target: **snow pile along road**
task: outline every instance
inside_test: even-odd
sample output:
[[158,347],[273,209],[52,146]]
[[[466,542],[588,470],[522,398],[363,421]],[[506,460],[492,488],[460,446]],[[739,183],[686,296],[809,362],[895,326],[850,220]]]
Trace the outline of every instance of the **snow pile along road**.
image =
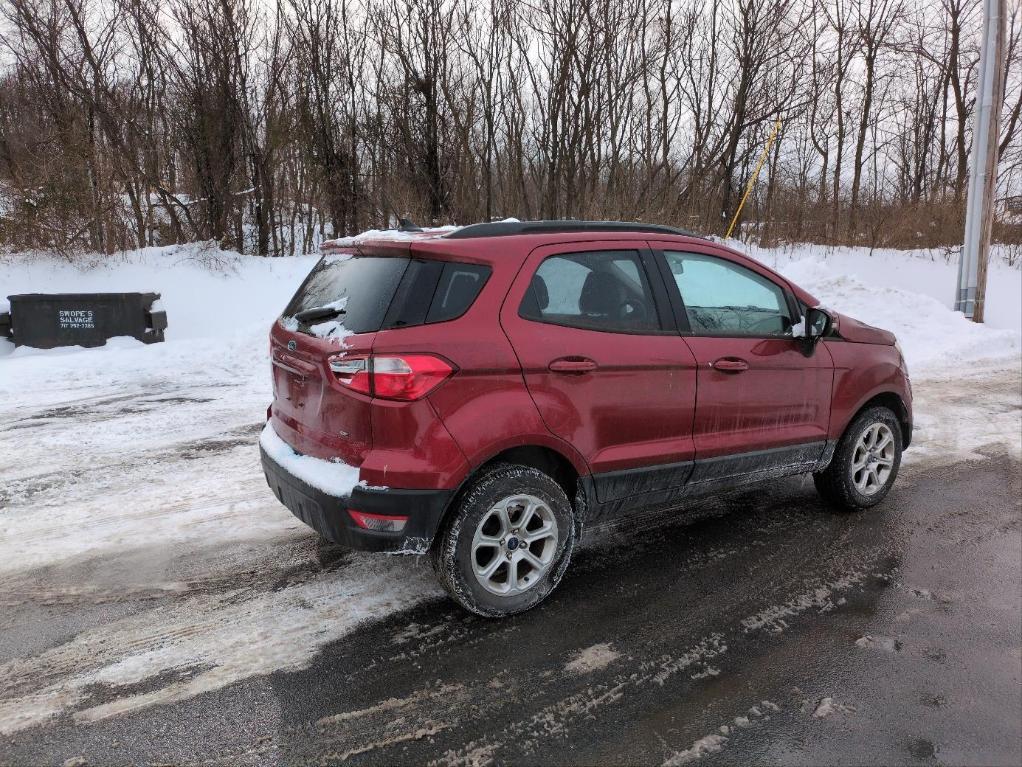
[[[1022,274],[1019,270],[1005,270],[1004,281],[1010,283],[1013,278],[1019,291],[1015,293],[1015,323],[1013,327],[995,327],[977,324],[950,310],[947,303],[923,291],[894,287],[883,283],[883,266],[879,263],[839,272],[828,261],[806,260],[786,262],[782,260],[772,266],[818,297],[822,304],[863,321],[895,332],[913,376],[940,375],[953,371],[964,372],[975,362],[993,363],[1018,361],[1020,351],[1020,333],[1022,319],[1019,314],[1022,292],[1017,280]],[[920,283],[920,288],[935,293],[943,287],[951,294],[954,284],[953,280],[943,284]],[[999,306],[997,314],[1006,319],[1010,312]],[[870,274],[870,280],[862,277],[863,273]]]
[[[26,292],[160,291],[170,322],[166,343],[149,346],[122,338],[98,349],[16,350],[0,341],[0,675],[0,735],[66,712],[88,721],[198,694],[256,674],[302,666],[323,646],[368,620],[441,594],[424,559],[352,554],[324,545],[275,500],[262,478],[257,447],[271,393],[267,331],[316,258],[259,259],[183,246],[129,253],[86,270],[52,258],[16,256],[0,262],[0,296]],[[938,300],[936,286],[920,283],[919,290],[884,285],[883,277],[925,262],[918,254],[847,252],[838,257],[822,250],[758,254],[834,308],[896,332],[912,367],[918,429],[909,459],[954,461],[985,448],[1019,452],[1019,326],[981,327],[967,322]],[[32,630],[39,606],[54,602],[79,608],[78,632],[71,638]],[[1011,303],[998,296],[990,311],[998,317],[1019,316],[1017,289]],[[609,646],[576,661],[579,667],[616,661]],[[1017,282],[1018,272],[998,272],[996,283]]]
[[[811,283],[844,278],[878,292],[877,296],[893,297],[908,294],[932,297],[941,307],[952,307],[957,283],[957,254],[949,255],[940,249],[901,251],[897,250],[807,245],[786,245],[770,249],[745,246],[737,242],[730,242],[733,246],[785,274],[808,289]],[[1022,332],[1022,264],[1006,265],[1003,246],[995,246],[991,249],[985,322],[988,327]],[[885,318],[884,302],[877,301],[872,304]],[[890,294],[888,289],[902,292]]]
[[[132,339],[115,339],[102,348],[44,350],[0,348],[0,603],[0,635],[20,632],[19,610],[46,603],[82,604],[84,629],[70,641],[17,647],[10,658],[0,643],[0,733],[13,732],[71,708],[84,720],[198,694],[248,676],[302,665],[322,647],[364,621],[439,593],[430,570],[417,560],[351,555],[343,562],[275,500],[262,477],[257,447],[271,393],[267,335],[270,327],[317,258],[259,259],[191,248],[154,249],[129,255],[85,270],[54,259],[17,258],[0,263],[0,292],[160,291],[170,322],[165,343],[146,346]],[[96,606],[137,600],[157,600],[153,610],[104,622]],[[146,692],[116,690],[166,675],[167,681]],[[112,690],[101,706],[92,700],[97,685]]]

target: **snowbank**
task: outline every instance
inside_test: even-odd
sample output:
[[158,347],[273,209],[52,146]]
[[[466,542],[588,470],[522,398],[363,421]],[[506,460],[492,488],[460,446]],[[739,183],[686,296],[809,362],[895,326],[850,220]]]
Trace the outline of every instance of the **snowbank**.
[[[942,250],[907,250],[855,248],[812,245],[788,245],[767,249],[730,242],[733,247],[747,253],[796,280],[803,265],[820,264],[832,275],[844,275],[870,287],[896,289],[929,296],[949,309],[953,307],[957,282],[957,255],[948,259]],[[990,259],[985,323],[990,327],[1022,331],[1022,263],[1009,267],[999,255],[1000,250],[995,246]]]
[[[37,292],[97,292],[158,291],[169,318],[165,343],[146,345],[133,339],[111,339],[105,346],[92,349],[65,347],[47,350],[14,347],[8,339],[0,339],[0,396],[23,406],[62,402],[113,386],[171,386],[183,383],[222,382],[245,385],[265,405],[270,401],[267,332],[315,261],[317,256],[275,259],[242,256],[195,245],[130,251],[97,263],[72,263],[45,255],[21,254],[0,259],[0,295]],[[143,442],[155,435],[137,435]]]
[[946,261],[942,251],[853,248],[793,244],[767,250],[730,240],[729,245],[756,258],[814,294],[825,306],[896,333],[913,375],[942,374],[981,361],[1018,361],[1022,342],[1022,272],[1018,265],[1011,268],[998,258],[991,258],[985,325],[977,325],[952,310],[957,280],[957,260]]
[[169,326],[165,335],[168,340],[229,336],[239,329],[256,324],[268,329],[272,320],[280,314],[299,283],[317,261],[317,256],[272,259],[241,255],[209,248],[201,243],[125,252],[112,257],[98,257],[74,263],[43,254],[18,254],[0,258],[0,295],[5,302],[8,295],[36,292],[158,292],[168,315]]
[[[1019,354],[1022,331],[1022,270],[994,261],[991,265],[986,326],[977,326],[950,310],[957,272],[956,262],[948,263],[935,251],[892,251],[800,245],[767,250],[730,243],[781,272],[839,311],[897,333],[913,371],[958,366],[980,359],[1008,358]],[[169,319],[166,339],[235,338],[240,330],[257,326],[267,329],[316,260],[316,256],[273,259],[243,256],[194,244],[128,252],[79,267],[53,257],[25,254],[0,259],[0,303],[8,295],[25,292],[160,291]],[[343,241],[353,243],[379,236],[415,238],[414,234],[371,231]],[[13,346],[0,340],[0,356],[11,353]]]
[[1018,358],[1022,336],[1018,330],[1003,329],[974,323],[926,293],[866,282],[854,273],[835,272],[832,265],[826,261],[801,261],[778,264],[779,271],[815,295],[823,304],[855,318],[891,331],[897,336],[913,375],[965,367],[977,361]]

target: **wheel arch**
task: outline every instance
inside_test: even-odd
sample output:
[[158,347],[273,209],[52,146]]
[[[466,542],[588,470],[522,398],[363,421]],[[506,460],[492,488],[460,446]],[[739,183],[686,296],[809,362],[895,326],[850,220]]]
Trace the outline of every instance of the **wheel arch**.
[[572,503],[580,474],[573,463],[563,454],[548,446],[530,444],[507,448],[488,459],[466,478],[466,482],[482,473],[495,464],[506,463],[525,465],[543,472],[555,480]]
[[902,432],[903,448],[908,448],[912,440],[912,423],[908,408],[900,395],[894,391],[887,390],[874,394],[859,406],[843,426],[842,433],[857,419],[860,414],[869,408],[877,406],[882,406],[892,411],[898,419]]
[[586,467],[581,470],[568,454],[546,444],[540,444],[537,440],[523,444],[515,444],[495,449],[473,461],[473,468],[464,476],[452,495],[438,522],[438,531],[457,506],[465,492],[472,482],[494,466],[502,463],[525,465],[543,472],[552,477],[564,491],[574,507],[578,480],[589,473]]

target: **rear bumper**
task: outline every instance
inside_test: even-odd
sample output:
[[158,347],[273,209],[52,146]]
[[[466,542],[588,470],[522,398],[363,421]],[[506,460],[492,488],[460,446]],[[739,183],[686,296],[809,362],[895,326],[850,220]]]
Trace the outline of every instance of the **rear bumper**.
[[[264,448],[260,447],[263,470],[268,484],[280,502],[298,518],[329,541],[354,549],[368,551],[406,551],[410,553],[426,553],[454,491],[442,490],[373,489],[356,485],[348,496],[331,495],[310,485],[292,474],[269,456]],[[348,509],[387,516],[408,516],[404,530],[395,533],[369,530],[359,527],[348,513]]]

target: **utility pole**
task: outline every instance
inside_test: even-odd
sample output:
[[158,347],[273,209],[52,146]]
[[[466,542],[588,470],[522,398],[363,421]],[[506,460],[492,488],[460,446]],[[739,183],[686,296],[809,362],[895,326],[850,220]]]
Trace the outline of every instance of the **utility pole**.
[[958,290],[955,305],[956,309],[975,322],[983,323],[989,249],[992,229],[994,196],[996,184],[1000,113],[1003,98],[1004,80],[1006,0],[984,0],[983,46],[981,55],[976,107],[976,119],[972,147],[963,248],[959,262]]

